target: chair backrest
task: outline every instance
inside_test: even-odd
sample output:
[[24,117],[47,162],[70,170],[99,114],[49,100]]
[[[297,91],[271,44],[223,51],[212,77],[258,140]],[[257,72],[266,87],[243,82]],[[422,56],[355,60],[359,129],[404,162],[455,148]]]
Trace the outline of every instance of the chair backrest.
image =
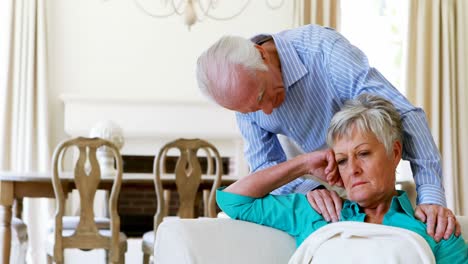
[[[154,231],[156,232],[158,226],[162,221],[167,211],[165,199],[161,177],[163,174],[167,174],[166,167],[166,161],[170,150],[175,149],[179,151],[174,171],[175,181],[179,199],[178,216],[181,218],[193,218],[196,216],[195,211],[197,196],[200,192],[200,185],[205,181],[212,182],[207,199],[204,204],[206,217],[216,217],[216,189],[220,187],[223,171],[222,164],[222,160],[217,149],[211,144],[204,140],[198,139],[178,139],[164,145],[160,150],[154,162],[155,185],[157,201],[157,211],[154,218]],[[206,157],[207,163],[206,178],[202,177],[202,170],[199,157]],[[214,172],[213,159],[215,160],[216,168]]]
[[[86,249],[101,248],[110,250],[110,254],[111,258],[118,258],[119,254],[119,246],[120,221],[117,209],[117,204],[122,178],[122,158],[118,149],[114,144],[106,140],[98,138],[87,138],[80,137],[68,140],[59,144],[55,150],[52,161],[53,175],[53,186],[55,194],[57,206],[55,216],[55,232],[54,255],[56,260],[63,260],[63,248],[75,248]],[[97,149],[103,147],[112,152],[116,161],[116,174],[112,182],[112,187],[109,199],[109,213],[111,221],[111,234],[110,238],[100,235],[94,219],[94,215],[93,206],[95,194],[101,181],[101,173],[99,164],[97,158]],[[78,157],[74,163],[72,174],[76,189],[78,190],[80,199],[80,210],[79,223],[75,231],[69,236],[63,236],[62,231],[66,198],[60,177],[63,174],[61,165],[66,151],[72,148],[79,149]]]

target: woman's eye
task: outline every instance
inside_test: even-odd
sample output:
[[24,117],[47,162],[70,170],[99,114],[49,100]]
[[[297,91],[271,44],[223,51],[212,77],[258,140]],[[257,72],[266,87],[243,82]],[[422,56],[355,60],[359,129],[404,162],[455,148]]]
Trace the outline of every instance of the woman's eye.
[[368,151],[363,151],[358,154],[361,156],[366,156],[370,154],[370,152]]
[[345,165],[345,164],[347,160],[345,159],[339,159],[338,161],[337,159],[337,164],[341,166],[344,165]]

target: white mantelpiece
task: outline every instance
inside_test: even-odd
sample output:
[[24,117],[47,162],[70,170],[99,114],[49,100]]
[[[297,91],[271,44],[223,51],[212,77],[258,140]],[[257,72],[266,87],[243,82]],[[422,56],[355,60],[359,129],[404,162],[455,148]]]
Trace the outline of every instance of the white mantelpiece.
[[141,98],[103,98],[69,95],[62,95],[61,98],[64,104],[64,130],[71,137],[88,135],[91,128],[99,122],[107,120],[113,121],[122,128],[125,139],[125,145],[122,150],[122,154],[143,155],[155,155],[163,144],[171,140],[182,137],[187,138],[204,138],[216,146],[222,156],[227,156],[234,159],[234,172],[230,175],[241,176],[248,174],[248,168],[243,157],[243,147],[242,140],[235,121],[234,113],[213,104],[200,102],[166,101]]

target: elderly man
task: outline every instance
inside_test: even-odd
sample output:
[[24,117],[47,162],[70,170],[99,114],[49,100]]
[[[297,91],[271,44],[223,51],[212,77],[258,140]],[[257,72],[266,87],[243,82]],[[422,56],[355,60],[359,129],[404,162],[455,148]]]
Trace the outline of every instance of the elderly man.
[[328,145],[334,150],[325,150],[308,153],[243,178],[226,188],[220,188],[217,192],[217,202],[221,209],[232,218],[261,224],[282,230],[295,237],[298,247],[311,233],[328,224],[323,217],[311,208],[304,194],[270,195],[270,191],[306,173],[311,173],[333,183],[341,175],[349,200],[345,201],[341,214],[340,221],[353,221],[387,225],[414,231],[425,239],[434,254],[437,263],[468,263],[468,250],[462,237],[453,235],[439,242],[435,240],[426,233],[426,225],[414,217],[414,212],[406,193],[395,189],[395,176],[396,168],[401,158],[402,148],[402,136],[400,116],[391,103],[379,97],[363,94],[354,100],[347,101],[342,111],[338,112],[332,119],[327,138]]
[[[403,158],[410,161],[418,193],[416,217],[428,224],[428,233],[439,240],[443,237],[447,238],[455,230],[458,235],[461,231],[457,222],[451,220],[452,212],[447,209],[441,174],[440,155],[431,136],[423,110],[413,106],[375,69],[369,66],[366,56],[334,30],[314,25],[309,25],[270,36],[262,35],[254,38],[255,43],[243,38],[230,36],[222,37],[198,58],[197,75],[200,90],[223,107],[236,111],[237,122],[245,141],[245,155],[253,172],[284,162],[286,157],[276,135],[285,135],[297,144],[305,153],[324,148],[325,144],[326,126],[345,101],[365,92],[379,95],[392,101],[402,117],[405,143],[403,151]],[[321,184],[310,179],[298,178],[275,190],[272,194],[305,193],[314,208],[323,215],[327,221],[337,221],[342,201],[335,193],[324,190],[311,191]]]

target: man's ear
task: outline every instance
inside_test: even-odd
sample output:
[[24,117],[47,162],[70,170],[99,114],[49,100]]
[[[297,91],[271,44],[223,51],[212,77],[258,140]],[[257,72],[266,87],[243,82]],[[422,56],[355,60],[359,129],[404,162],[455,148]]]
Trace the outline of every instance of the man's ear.
[[265,61],[269,58],[267,58],[267,54],[266,50],[262,46],[255,44],[255,48],[259,51],[261,56],[264,61]]

